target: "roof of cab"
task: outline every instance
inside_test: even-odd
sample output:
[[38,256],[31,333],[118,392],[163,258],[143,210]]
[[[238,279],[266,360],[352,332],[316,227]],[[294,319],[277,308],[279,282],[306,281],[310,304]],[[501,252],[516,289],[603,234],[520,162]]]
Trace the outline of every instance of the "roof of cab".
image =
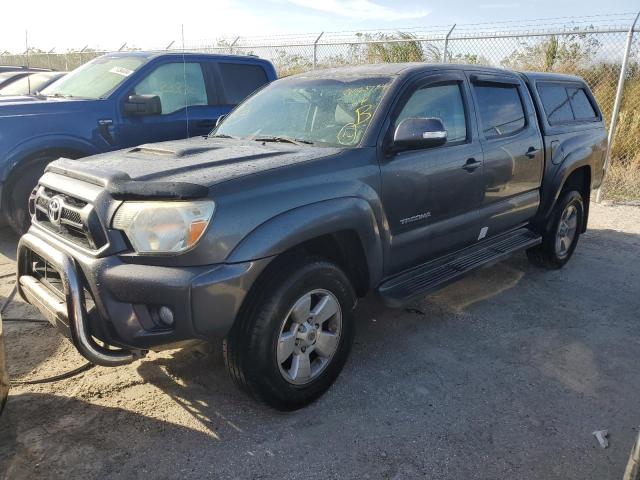
[[196,52],[184,51],[134,51],[110,52],[103,55],[103,56],[116,57],[141,57],[149,59],[164,56],[173,56],[181,58],[198,57],[211,57],[221,59],[247,60],[253,62],[268,62],[268,60],[252,55],[242,55],[220,54]]
[[477,65],[457,64],[433,64],[418,62],[410,62],[408,63],[393,63],[369,64],[331,68],[327,69],[314,70],[294,75],[291,77],[298,78],[324,78],[348,76],[352,77],[381,75],[392,76],[401,76],[430,71],[455,70],[472,70],[481,71],[489,73],[495,73],[516,75],[514,71]]
[[433,64],[417,62],[409,63],[395,63],[369,64],[314,70],[294,75],[289,78],[321,78],[344,77],[375,76],[375,75],[394,76],[411,75],[415,73],[448,70],[463,70],[516,76],[520,76],[529,81],[543,80],[550,81],[573,81],[584,82],[580,77],[564,74],[536,72],[522,72],[473,64]]
[[584,80],[578,76],[566,74],[543,72],[538,72],[524,71],[519,73],[528,80],[533,82],[538,81],[567,81],[584,83]]

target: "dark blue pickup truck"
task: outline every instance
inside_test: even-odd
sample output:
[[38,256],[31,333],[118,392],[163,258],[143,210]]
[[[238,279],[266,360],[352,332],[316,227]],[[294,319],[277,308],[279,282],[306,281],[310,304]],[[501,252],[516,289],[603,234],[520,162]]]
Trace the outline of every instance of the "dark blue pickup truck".
[[272,63],[255,57],[188,53],[124,52],[104,55],[80,67],[41,92],[41,97],[36,101],[5,103],[0,106],[0,210],[16,231],[26,230],[30,221],[27,209],[29,195],[49,162],[60,157],[76,158],[147,143],[205,135],[213,129],[218,118],[227,113],[246,96],[277,77]]

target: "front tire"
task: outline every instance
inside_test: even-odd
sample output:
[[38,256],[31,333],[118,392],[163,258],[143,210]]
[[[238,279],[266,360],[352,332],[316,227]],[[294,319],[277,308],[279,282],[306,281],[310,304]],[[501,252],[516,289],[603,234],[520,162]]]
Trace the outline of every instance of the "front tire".
[[9,186],[10,190],[8,198],[8,208],[6,211],[6,218],[9,224],[18,235],[24,234],[29,228],[31,224],[31,218],[28,205],[30,194],[36,186],[46,167],[52,161],[56,159],[53,157],[44,157],[36,160],[28,167],[23,169],[13,176]]
[[584,202],[582,196],[578,191],[570,190],[562,194],[554,207],[551,218],[542,234],[543,240],[542,244],[527,250],[527,256],[534,265],[548,269],[560,269],[569,261],[577,246],[580,234],[583,228],[584,218]]
[[313,402],[327,390],[338,376],[348,356],[354,335],[353,311],[356,304],[356,297],[349,279],[338,266],[323,259],[300,256],[278,259],[259,281],[250,295],[224,345],[223,351],[228,372],[235,383],[258,400],[280,410],[294,410]]

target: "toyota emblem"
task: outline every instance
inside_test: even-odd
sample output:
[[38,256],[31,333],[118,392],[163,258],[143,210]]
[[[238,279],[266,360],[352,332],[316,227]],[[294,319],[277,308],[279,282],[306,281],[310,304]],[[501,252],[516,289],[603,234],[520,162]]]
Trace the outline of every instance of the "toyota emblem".
[[48,205],[48,217],[52,224],[56,225],[56,226],[60,224],[62,211],[63,201],[62,197],[56,196],[51,199]]

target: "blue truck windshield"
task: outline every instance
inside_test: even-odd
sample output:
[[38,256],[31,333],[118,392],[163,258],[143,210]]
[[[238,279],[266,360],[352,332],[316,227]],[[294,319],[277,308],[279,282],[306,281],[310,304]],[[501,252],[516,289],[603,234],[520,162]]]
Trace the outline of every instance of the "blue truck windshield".
[[74,70],[61,79],[50,86],[42,90],[41,94],[46,96],[73,97],[96,99],[104,98],[115,89],[128,77],[147,61],[147,58],[140,56],[133,56],[129,57],[123,56],[102,56]]

